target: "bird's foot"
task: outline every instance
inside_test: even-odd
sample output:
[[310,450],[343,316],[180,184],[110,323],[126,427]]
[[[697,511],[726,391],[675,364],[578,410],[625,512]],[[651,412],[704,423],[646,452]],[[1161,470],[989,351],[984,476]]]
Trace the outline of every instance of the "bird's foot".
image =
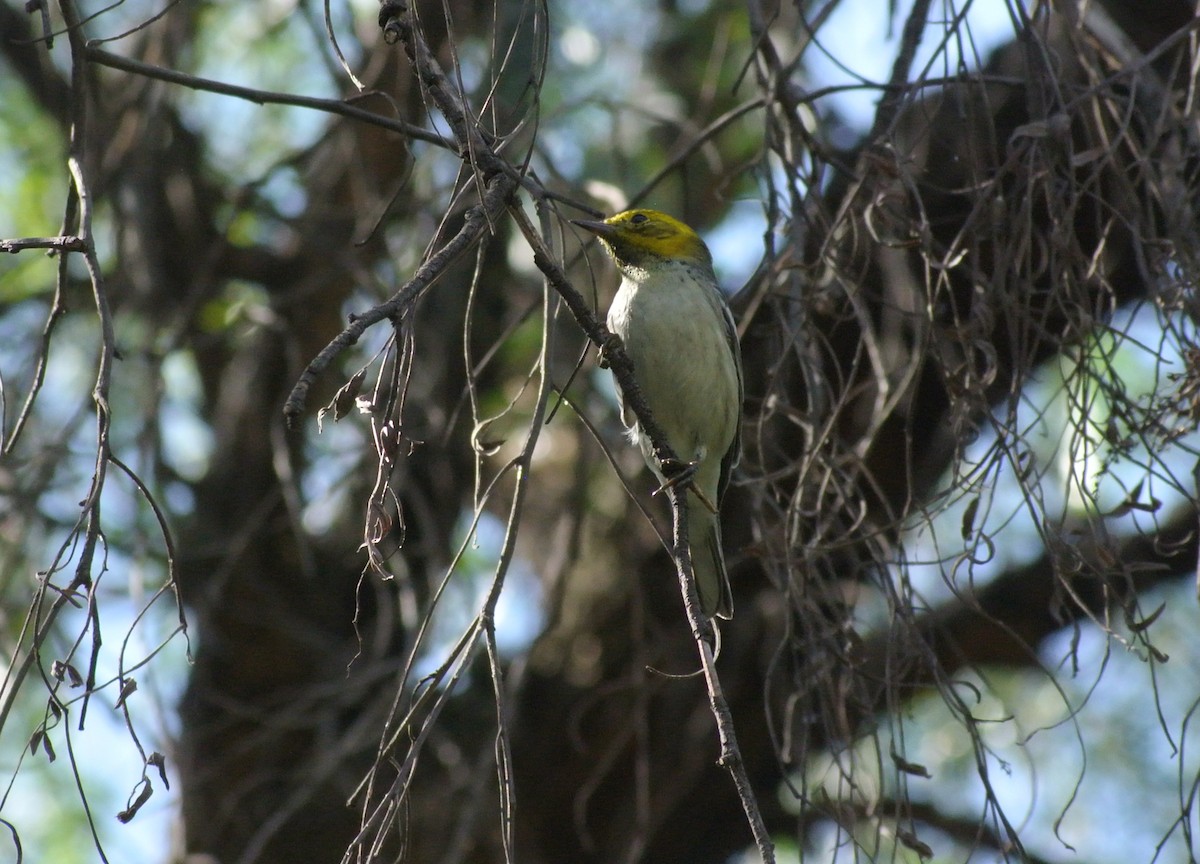
[[598,350],[598,357],[597,361],[600,368],[607,369],[611,366],[608,358],[612,351],[623,348],[623,341],[619,335],[609,332],[606,337],[602,340]]
[[691,490],[705,507],[715,514],[717,510],[715,503],[711,501],[708,495],[692,482],[700,464],[699,460],[688,462],[672,458],[661,461],[661,470],[666,479],[662,484],[653,494],[657,494],[681,485],[690,486]]

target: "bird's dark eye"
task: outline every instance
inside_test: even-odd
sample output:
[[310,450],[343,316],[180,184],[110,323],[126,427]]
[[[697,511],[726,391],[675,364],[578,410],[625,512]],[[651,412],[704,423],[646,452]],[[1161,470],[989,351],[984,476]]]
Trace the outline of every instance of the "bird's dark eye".
[[631,224],[635,225],[639,225],[647,221],[648,217],[643,213],[635,213],[630,219]]

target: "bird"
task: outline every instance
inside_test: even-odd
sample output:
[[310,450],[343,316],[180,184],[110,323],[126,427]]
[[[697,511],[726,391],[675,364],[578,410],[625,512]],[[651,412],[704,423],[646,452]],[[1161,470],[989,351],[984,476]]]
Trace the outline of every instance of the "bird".
[[618,383],[617,395],[623,423],[663,488],[688,478],[693,495],[688,507],[688,537],[697,594],[702,612],[708,617],[732,618],[733,602],[722,546],[719,509],[740,454],[740,431],[744,387],[738,339],[733,315],[716,278],[709,249],[693,228],[671,216],[653,209],[631,209],[600,220],[573,220],[573,224],[597,236],[623,277],[607,316],[608,329],[619,340],[633,365],[633,375],[654,421],[683,465],[660,466],[652,443],[626,405]]

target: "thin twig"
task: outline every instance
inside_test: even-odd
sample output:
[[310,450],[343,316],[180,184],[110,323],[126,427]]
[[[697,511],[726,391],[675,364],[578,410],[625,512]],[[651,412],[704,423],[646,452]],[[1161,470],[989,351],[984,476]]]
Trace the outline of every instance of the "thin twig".
[[[30,419],[44,383],[50,355],[50,346],[58,323],[67,313],[65,297],[65,279],[61,276],[65,263],[65,255],[59,262],[60,277],[56,281],[54,296],[41,335],[33,378],[23,404],[14,422],[11,434],[3,429],[4,418],[0,416],[0,456],[6,456],[14,452],[23,431]],[[76,200],[73,192],[68,192],[67,211],[64,215],[64,222],[73,221],[75,217]],[[4,725],[0,719],[0,729]]]
[[494,576],[479,617],[485,641],[497,715],[496,763],[500,805],[500,834],[506,862],[513,861],[514,792],[511,741],[508,727],[503,674],[496,645],[495,613],[507,571],[516,552],[516,543],[525,501],[528,491],[534,453],[543,426],[550,394],[549,365],[554,345],[554,333],[550,286],[547,280],[543,288],[543,328],[538,366],[539,374],[537,399],[522,451],[517,458],[517,471],[502,548]]
[[[91,488],[80,509],[87,515],[84,542],[71,588],[88,587],[89,618],[93,627],[89,671],[85,682],[90,695],[95,685],[95,674],[101,642],[95,584],[92,574],[95,553],[102,534],[101,499],[109,468],[111,413],[109,401],[113,364],[116,353],[115,325],[96,248],[92,222],[93,205],[85,162],[89,130],[88,92],[82,30],[73,3],[63,1],[62,8],[67,25],[72,57],[72,91],[75,96],[70,148],[67,164],[79,204],[78,233],[84,245],[83,257],[91,286],[101,339],[95,382],[92,393],[97,429],[95,465]],[[86,698],[80,709],[80,726],[82,730],[88,707]]]
[[346,117],[399,133],[410,139],[423,141],[449,148],[451,143],[437,133],[398,119],[386,117],[339,100],[276,92],[241,86],[196,76],[138,61],[97,48],[89,44],[83,50],[84,56],[93,63],[190,88],[234,97],[260,104],[278,104],[317,110]]
[[46,249],[54,251],[69,251],[82,252],[86,248],[83,240],[76,236],[66,235],[68,236],[44,237],[35,237],[12,239],[0,239],[0,252],[14,253],[34,249]]
[[687,490],[682,483],[667,486],[673,517],[673,530],[675,541],[674,557],[680,588],[693,638],[698,650],[709,697],[710,707],[716,722],[720,747],[718,763],[730,773],[763,863],[772,864],[775,860],[774,845],[764,820],[737,741],[732,715],[715,668],[713,624],[701,609],[696,589],[687,531]]

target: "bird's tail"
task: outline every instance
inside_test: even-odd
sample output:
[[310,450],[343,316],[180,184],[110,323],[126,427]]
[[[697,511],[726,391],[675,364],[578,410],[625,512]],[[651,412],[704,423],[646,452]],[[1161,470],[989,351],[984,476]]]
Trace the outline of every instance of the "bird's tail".
[[689,542],[697,591],[701,609],[706,616],[730,619],[733,614],[731,590],[723,555],[719,519],[700,502],[693,499],[689,508]]

